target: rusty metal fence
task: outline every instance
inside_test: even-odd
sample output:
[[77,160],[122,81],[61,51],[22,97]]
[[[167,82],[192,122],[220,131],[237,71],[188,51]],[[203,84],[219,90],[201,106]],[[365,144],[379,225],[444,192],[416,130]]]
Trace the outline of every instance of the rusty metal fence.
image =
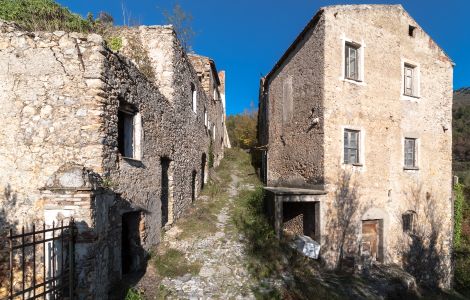
[[74,299],[74,236],[76,231],[73,219],[65,226],[63,221],[59,223],[52,223],[52,226],[43,225],[38,228],[33,225],[30,230],[25,230],[24,225],[20,232],[16,232],[11,228],[7,238],[9,258],[9,264],[6,269],[8,274],[3,274],[2,283],[4,294],[0,295],[0,299],[45,299],[49,300],[62,299]]

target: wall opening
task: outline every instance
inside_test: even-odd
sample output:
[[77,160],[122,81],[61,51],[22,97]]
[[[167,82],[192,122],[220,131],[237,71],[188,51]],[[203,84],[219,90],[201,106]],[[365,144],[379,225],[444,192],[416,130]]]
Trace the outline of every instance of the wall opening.
[[411,25],[409,25],[408,32],[409,36],[411,37],[415,37],[415,35],[416,27]]
[[191,186],[192,190],[192,201],[193,203],[196,199],[197,195],[196,196],[197,182],[197,173],[194,169],[192,172]]
[[205,188],[204,187],[205,182],[206,178],[206,172],[207,158],[205,153],[202,154],[201,163],[201,189]]
[[141,212],[130,212],[122,214],[122,240],[121,251],[122,273],[124,275],[131,273],[137,272],[143,269],[144,265],[145,259],[144,251],[141,244],[141,230],[144,226],[141,226],[142,219],[141,218]]
[[298,235],[305,235],[310,237],[313,239],[317,239],[319,234],[316,230],[315,202],[283,202],[283,229],[287,234]]
[[169,158],[163,157],[165,158],[161,158],[161,217],[161,226],[163,227],[168,224],[171,224],[173,220],[173,210],[172,212],[173,197],[172,193],[173,189],[173,177],[172,162]]

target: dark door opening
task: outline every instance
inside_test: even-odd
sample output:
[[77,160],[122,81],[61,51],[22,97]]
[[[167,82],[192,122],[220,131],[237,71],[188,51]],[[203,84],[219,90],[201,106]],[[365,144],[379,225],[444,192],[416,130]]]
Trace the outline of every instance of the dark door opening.
[[206,154],[204,153],[202,154],[201,165],[201,189],[205,188],[204,187],[205,182],[205,178],[206,160]]
[[167,158],[162,158],[161,161],[161,210],[162,214],[161,219],[162,223],[161,224],[162,227],[166,225],[168,222],[169,211],[168,210],[170,188],[169,185],[169,171],[171,160]]
[[125,274],[134,273],[132,272],[139,271],[143,266],[143,257],[144,259],[143,250],[141,244],[139,226],[140,228],[141,216],[141,212],[130,212],[122,214],[122,246],[121,250],[122,266],[122,273]]
[[193,203],[196,199],[196,183],[197,173],[198,172],[194,171],[192,173],[192,181],[191,185],[192,189],[192,201]]

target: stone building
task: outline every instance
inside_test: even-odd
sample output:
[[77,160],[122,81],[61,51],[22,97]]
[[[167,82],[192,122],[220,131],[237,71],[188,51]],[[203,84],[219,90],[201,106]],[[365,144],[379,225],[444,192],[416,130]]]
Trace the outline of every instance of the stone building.
[[452,214],[452,126],[451,122],[453,63],[445,53],[400,5],[345,5],[321,8],[267,75],[261,79],[258,123],[260,147],[263,151],[262,177],[266,183],[270,209],[278,233],[299,233],[309,235],[321,244],[321,257],[329,267],[341,266],[345,263],[363,266],[372,262],[401,265],[423,283],[448,287],[451,280]]
[[[210,164],[216,165],[223,156],[225,132],[224,106],[207,91],[204,81],[199,78],[199,66],[193,64],[181,46],[172,26],[143,26],[136,28],[117,28],[110,38],[120,41],[120,48],[112,52],[100,35],[59,32],[26,32],[9,23],[0,22],[0,120],[0,184],[3,191],[0,195],[0,225],[4,228],[9,225],[18,225],[45,222],[49,225],[54,221],[75,219],[78,229],[75,260],[76,264],[77,293],[80,298],[106,299],[110,286],[124,275],[140,269],[145,265],[146,253],[153,246],[159,243],[162,229],[171,225],[196,199],[208,177]],[[218,89],[225,84],[215,71],[210,76]],[[211,68],[215,70],[215,64],[211,60]]]

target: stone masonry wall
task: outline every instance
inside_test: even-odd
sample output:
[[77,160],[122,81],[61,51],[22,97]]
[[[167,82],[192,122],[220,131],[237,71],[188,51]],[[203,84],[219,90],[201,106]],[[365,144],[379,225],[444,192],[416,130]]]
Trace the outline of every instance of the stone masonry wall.
[[[311,187],[323,184],[323,176],[324,172],[323,163],[324,156],[323,147],[323,72],[324,65],[323,52],[324,21],[322,18],[316,27],[308,32],[301,44],[289,56],[284,64],[273,74],[268,83],[268,88],[265,92],[269,98],[269,103],[266,107],[268,115],[266,122],[269,122],[268,143],[268,186]],[[282,101],[291,88],[291,105]]]
[[[1,222],[20,223],[56,220],[73,217],[85,228],[79,235],[83,240],[76,256],[80,281],[80,298],[106,299],[111,283],[121,278],[122,217],[128,212],[140,212],[137,238],[145,251],[159,243],[162,224],[162,159],[170,159],[169,180],[168,226],[181,216],[193,200],[193,172],[197,176],[194,190],[196,197],[208,175],[210,136],[204,125],[203,104],[212,101],[207,99],[194,69],[178,41],[172,28],[167,26],[141,27],[129,33],[138,35],[131,45],[139,45],[140,61],[109,51],[101,36],[59,32],[51,33],[37,33],[23,32],[10,24],[0,22],[0,104],[6,109],[1,111],[3,123],[0,130],[0,183],[4,192],[0,194]],[[118,150],[118,110],[122,103],[134,106],[141,118],[141,156],[134,159],[122,157]],[[92,187],[87,195],[63,185],[50,189],[50,180],[68,163],[96,174],[99,185]],[[192,111],[191,83],[196,84],[199,100],[197,114]],[[221,121],[224,111],[220,109],[213,112]],[[223,153],[223,146],[214,148],[217,154]]]
[[[347,5],[321,8],[321,18],[312,31],[318,35],[307,32],[286,60],[279,67],[267,84],[268,90],[260,93],[261,109],[268,111],[267,117],[261,117],[259,124],[267,126],[268,132],[262,129],[262,141],[268,139],[268,185],[299,186],[298,182],[310,182],[323,183],[328,193],[321,202],[322,259],[330,266],[337,266],[342,258],[351,258],[359,264],[363,263],[362,248],[362,221],[379,220],[379,251],[384,263],[398,264],[414,275],[420,283],[449,288],[451,280],[452,216],[452,194],[451,153],[452,63],[446,55],[400,5]],[[344,79],[345,40],[361,45],[360,71],[363,75],[358,82]],[[344,165],[344,128],[360,131],[359,153],[360,159],[357,165]],[[419,70],[419,97],[403,97],[403,63],[414,64]],[[319,118],[318,137],[309,135],[311,101],[299,102],[307,86],[322,90],[306,99],[316,99],[320,106],[311,116]],[[404,169],[404,137],[417,138],[417,170]],[[405,213],[413,213],[415,217],[413,232],[404,232],[403,217]],[[282,104],[282,98],[292,92],[294,101]],[[322,62],[313,68],[311,62]],[[288,146],[290,155],[283,152]],[[292,81],[292,90],[286,89]],[[314,80],[313,73],[321,77]],[[412,36],[408,33],[415,27]]]
[[[350,213],[353,221],[346,243],[349,251],[357,253],[361,234],[361,219],[384,219],[384,258],[386,262],[402,264],[410,270],[410,265],[422,265],[420,272],[429,274],[419,274],[417,279],[436,279],[436,275],[440,274],[443,286],[448,286],[450,281],[450,256],[452,229],[451,119],[452,93],[452,63],[442,51],[408,14],[399,6],[362,6],[330,7],[325,10],[326,29],[325,50],[325,118],[325,180],[328,186],[330,201],[329,216],[335,211],[335,196],[346,178],[350,176],[351,194],[359,202]],[[341,80],[344,37],[364,46],[364,82],[357,83]],[[343,142],[343,131],[345,127],[362,130],[363,165],[351,168],[342,164]],[[420,65],[420,98],[403,99],[403,60]],[[404,137],[418,138],[417,158],[419,170],[404,170]],[[416,226],[422,241],[403,232],[402,215],[408,211],[415,211],[417,215]],[[414,37],[409,36],[409,25],[416,27]],[[326,232],[334,229],[327,224]],[[440,259],[430,258],[437,255]]]
[[102,110],[100,103],[95,100],[94,77],[101,72],[104,57],[97,51],[102,48],[95,41],[99,36],[60,32],[48,33],[33,33],[21,31],[11,24],[0,22],[0,104],[2,108],[0,112],[0,184],[2,191],[0,195],[0,205],[5,211],[5,218],[10,223],[14,221],[20,224],[30,223],[43,218],[41,203],[37,201],[39,197],[39,188],[45,186],[47,180],[64,162],[74,162],[88,167],[98,172],[102,172],[102,135],[99,129]]

